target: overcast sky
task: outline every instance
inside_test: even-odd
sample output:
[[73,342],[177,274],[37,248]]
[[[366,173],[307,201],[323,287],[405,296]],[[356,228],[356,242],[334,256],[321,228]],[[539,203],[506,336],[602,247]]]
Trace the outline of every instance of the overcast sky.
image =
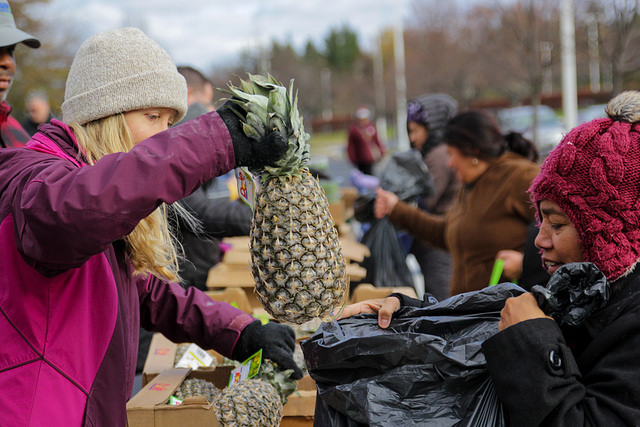
[[52,0],[45,6],[38,6],[40,12],[58,25],[72,23],[83,31],[82,36],[86,38],[98,32],[129,25],[141,28],[167,50],[177,64],[188,64],[207,71],[228,61],[235,61],[242,50],[256,49],[260,46],[269,46],[274,39],[281,43],[289,42],[297,49],[301,49],[309,38],[319,48],[324,48],[323,40],[332,28],[340,28],[344,23],[357,32],[361,46],[369,50],[381,29],[395,25],[408,16],[412,0],[179,0]]

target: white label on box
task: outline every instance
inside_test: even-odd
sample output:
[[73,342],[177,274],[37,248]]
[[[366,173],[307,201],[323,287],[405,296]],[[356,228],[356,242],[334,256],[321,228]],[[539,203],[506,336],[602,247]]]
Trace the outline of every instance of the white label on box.
[[212,355],[195,344],[190,344],[185,353],[174,367],[179,368],[186,368],[197,369],[200,367],[208,367],[212,365],[214,359]]

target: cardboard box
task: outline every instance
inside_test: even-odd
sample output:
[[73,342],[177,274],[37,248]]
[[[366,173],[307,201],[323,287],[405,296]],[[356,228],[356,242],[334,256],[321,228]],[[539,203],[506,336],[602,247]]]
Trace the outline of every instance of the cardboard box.
[[313,426],[313,417],[315,412],[316,394],[317,392],[315,382],[309,375],[305,375],[298,383],[298,389],[288,397],[288,401],[283,408],[283,418],[280,425],[282,427],[309,427]]
[[366,277],[366,269],[358,264],[352,263],[346,264],[346,269],[347,275],[351,281],[360,281]]
[[360,193],[356,187],[342,187],[340,190],[341,198],[344,203],[346,209],[352,209],[355,201],[359,197]]
[[240,288],[226,288],[222,290],[210,291],[204,292],[215,301],[221,301],[226,302],[249,314],[253,313],[252,312],[252,308],[248,297],[244,290]]
[[222,239],[222,242],[231,246],[233,248],[230,250],[245,251],[249,251],[250,237],[248,236],[236,236],[234,237],[226,237]]
[[242,265],[227,264],[222,262],[211,268],[208,275],[206,285],[211,290],[217,290],[235,288],[242,290],[245,295],[251,310],[262,307],[260,302],[254,291],[254,280],[250,268],[250,264]]
[[251,259],[250,250],[237,250],[233,249],[225,253],[222,260],[222,263],[233,266],[240,266],[244,267],[251,264]]
[[[223,242],[228,243],[234,247],[234,248],[225,253],[222,263],[228,265],[227,270],[233,271],[236,265],[245,270],[251,263],[249,248],[249,237],[235,237],[233,238],[224,238]],[[360,262],[367,256],[370,256],[369,248],[356,240],[350,236],[345,237],[340,237],[340,241],[344,257],[349,260]]]
[[[223,242],[231,245],[232,249],[225,254],[222,262],[211,268],[208,275],[206,285],[210,290],[212,298],[229,302],[235,299],[240,309],[248,313],[252,313],[263,308],[254,290],[255,283],[251,270],[251,262],[249,248],[249,237],[244,236],[229,238],[224,238]],[[366,277],[366,269],[357,263],[362,262],[366,256],[370,256],[369,248],[351,237],[341,236],[340,241],[343,255],[347,263],[346,269],[349,280],[357,283]],[[246,297],[240,297],[239,292],[243,292]],[[248,304],[248,309],[244,304],[245,300]]]
[[346,219],[344,202],[340,200],[340,201],[333,203],[329,203],[329,210],[333,219],[335,224],[338,226],[345,223]]
[[[210,269],[206,284],[209,289],[214,290],[220,290],[226,288],[239,288],[243,290],[249,302],[251,310],[257,309],[262,307],[260,302],[254,291],[255,282],[251,272],[249,259],[247,256],[245,264],[219,263]],[[359,281],[366,277],[366,269],[359,265],[350,261],[361,262],[364,258],[370,254],[368,247],[352,239],[341,239],[342,251],[347,263],[346,270],[350,281]]]
[[371,284],[365,283],[359,285],[355,288],[351,297],[352,303],[355,303],[371,299],[384,298],[392,293],[399,292],[414,298],[417,298],[415,291],[412,287],[375,287]]
[[[178,345],[168,339],[163,335],[159,333],[154,333],[150,345],[143,369],[142,378],[142,383],[143,387],[154,379],[158,375],[162,372],[174,368],[175,355]],[[206,351],[213,356],[215,360],[215,364],[220,364],[223,360],[223,356],[212,350]],[[201,370],[205,371],[209,371],[213,368],[199,368],[196,372]],[[229,366],[223,366],[226,368]]]
[[283,418],[280,424],[280,427],[314,427],[314,418],[311,416],[288,416]]
[[[143,387],[127,404],[128,427],[195,426],[205,425],[218,426],[212,406],[203,398],[196,397],[185,399],[183,405],[175,406],[167,405],[169,398],[186,378],[200,378],[211,382],[221,389],[227,386],[233,366],[219,366],[212,369],[204,369],[192,370],[183,368],[167,369],[153,376]],[[288,401],[283,407],[281,426],[290,426],[309,427],[313,425],[313,416],[315,411],[316,391],[315,381],[308,375],[306,375],[297,383],[298,389],[288,397]]]
[[249,263],[242,265],[227,264],[223,262],[215,265],[209,271],[206,284],[209,289],[216,288],[226,288],[230,287],[241,288],[253,288],[254,282]]
[[343,255],[347,261],[348,260],[358,262],[362,262],[364,258],[370,256],[370,252],[369,248],[365,245],[351,238],[340,238],[341,243]]
[[166,370],[155,376],[151,382],[147,384],[134,396],[127,403],[127,427],[158,427],[181,426],[219,426],[213,405],[203,397],[196,396],[192,398],[185,399],[182,405],[168,405],[167,403],[170,397],[186,378],[197,378],[206,380],[211,382],[219,388],[224,388],[228,382],[231,367],[220,367],[213,370],[201,371],[203,370],[192,371],[187,368],[179,368]]

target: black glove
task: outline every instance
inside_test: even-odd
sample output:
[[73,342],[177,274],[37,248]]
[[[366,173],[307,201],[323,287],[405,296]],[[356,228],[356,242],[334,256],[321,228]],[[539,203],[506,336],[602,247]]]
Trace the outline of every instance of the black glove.
[[232,357],[234,360],[243,361],[261,349],[263,359],[269,359],[278,364],[282,370],[293,369],[292,379],[300,379],[303,375],[302,370],[297,366],[293,358],[293,353],[296,341],[294,331],[290,326],[272,322],[262,325],[261,321],[255,321],[247,326],[242,332],[233,352]]
[[233,145],[237,167],[244,166],[254,169],[259,169],[265,166],[272,166],[276,162],[283,157],[287,149],[287,140],[280,132],[274,131],[266,135],[264,139],[258,141],[245,135],[242,125],[241,118],[235,111],[244,114],[244,110],[231,101],[227,101],[216,111],[220,116],[227,128],[231,137]]

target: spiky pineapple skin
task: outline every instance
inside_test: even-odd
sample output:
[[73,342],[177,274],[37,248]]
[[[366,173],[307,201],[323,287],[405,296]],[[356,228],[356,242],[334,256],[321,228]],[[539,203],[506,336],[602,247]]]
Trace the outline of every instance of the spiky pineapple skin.
[[225,388],[215,402],[216,415],[221,427],[278,427],[281,423],[283,406],[279,394],[271,384],[257,379],[248,379]]
[[300,174],[272,178],[263,184],[258,191],[252,224],[250,249],[256,293],[266,311],[278,321],[301,324],[318,317],[324,319],[331,318],[331,313],[343,304],[346,298],[348,286],[345,262],[335,226],[329,210],[327,198],[317,179],[311,175],[306,168]]
[[205,397],[210,403],[215,401],[220,396],[221,392],[213,383],[202,379],[186,379],[179,387],[174,394],[178,399],[183,400],[188,397],[199,395]]

